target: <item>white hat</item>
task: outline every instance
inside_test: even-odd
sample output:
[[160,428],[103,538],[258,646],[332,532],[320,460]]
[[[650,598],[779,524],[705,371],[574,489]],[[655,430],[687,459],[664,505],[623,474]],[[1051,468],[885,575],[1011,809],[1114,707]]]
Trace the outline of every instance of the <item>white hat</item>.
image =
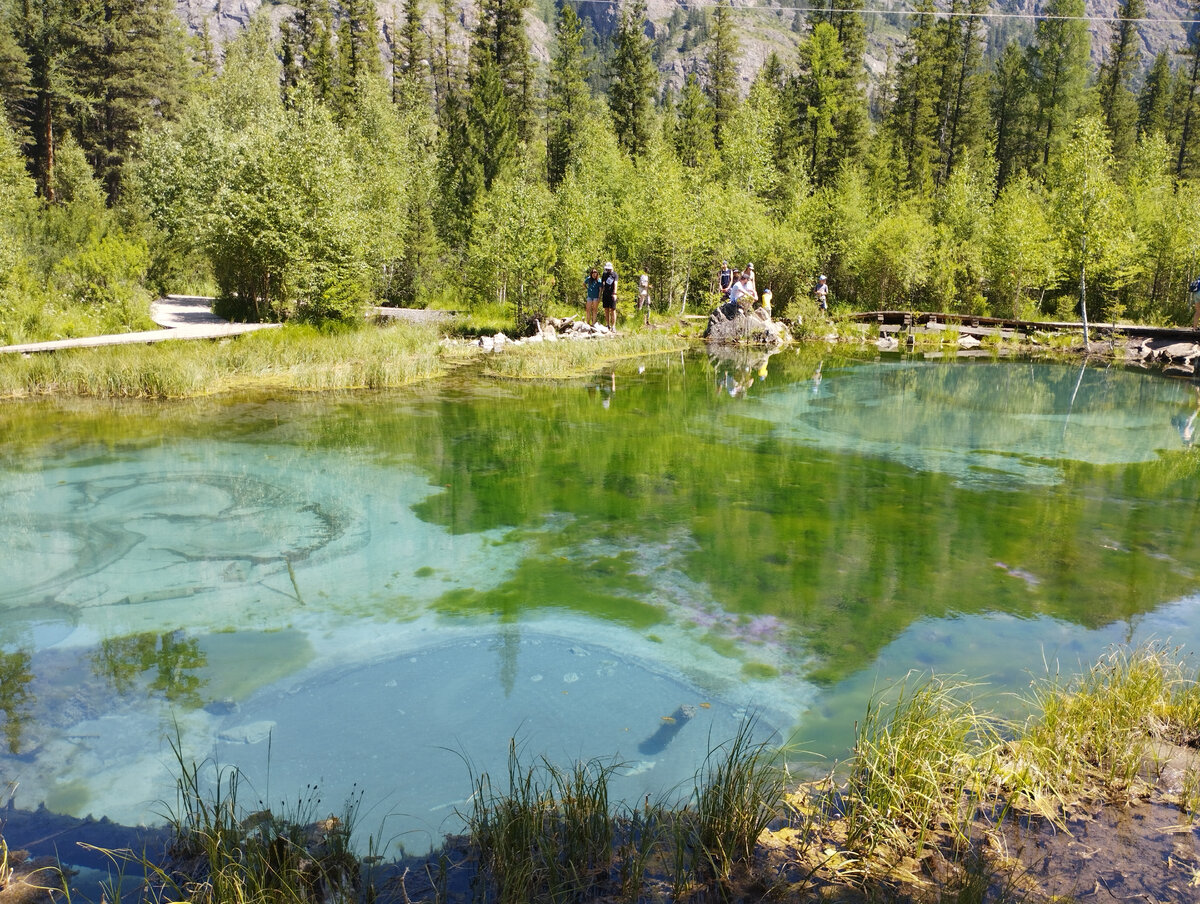
[[604,265],[604,270],[608,271],[613,269],[613,264],[610,262],[606,262]]
[[824,281],[827,279],[826,275],[822,274],[819,276],[819,280]]

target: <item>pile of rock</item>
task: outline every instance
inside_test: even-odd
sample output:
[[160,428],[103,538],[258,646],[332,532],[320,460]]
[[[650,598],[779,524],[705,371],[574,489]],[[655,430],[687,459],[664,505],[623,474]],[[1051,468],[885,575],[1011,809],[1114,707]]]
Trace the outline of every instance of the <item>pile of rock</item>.
[[790,333],[782,322],[774,321],[766,310],[759,308],[747,311],[734,302],[728,302],[714,309],[710,314],[704,337],[709,343],[726,344],[749,344],[769,346],[779,346],[791,341]]
[[1196,364],[1200,356],[1200,344],[1193,342],[1166,342],[1147,339],[1137,344],[1131,344],[1127,350],[1127,359],[1140,362],[1152,362],[1162,365],[1165,372],[1192,374],[1196,373]]
[[556,342],[562,340],[598,339],[612,336],[616,333],[599,323],[590,326],[584,322],[577,321],[572,317],[566,318],[549,318],[544,322],[536,322],[536,332],[531,336],[513,339],[502,332],[472,340],[458,340],[446,338],[442,340],[442,345],[462,345],[477,346],[488,352],[500,351],[507,347],[544,342]]

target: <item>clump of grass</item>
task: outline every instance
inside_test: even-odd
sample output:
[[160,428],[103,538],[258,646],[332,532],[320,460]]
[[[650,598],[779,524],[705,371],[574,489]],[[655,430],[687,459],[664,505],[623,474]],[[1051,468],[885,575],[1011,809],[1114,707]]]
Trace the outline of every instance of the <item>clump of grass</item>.
[[503,903],[574,900],[608,894],[630,902],[643,899],[651,872],[669,885],[676,901],[713,881],[727,885],[732,867],[750,860],[759,836],[774,816],[782,797],[784,777],[777,752],[753,738],[755,720],[748,720],[731,741],[713,748],[697,775],[692,799],[682,807],[647,798],[641,806],[609,805],[608,783],[621,764],[594,760],[563,769],[543,759],[529,765],[521,764],[515,742],[510,742],[506,788],[496,789],[485,772],[473,780],[472,810],[462,815],[479,853],[481,896]]
[[859,725],[849,775],[842,802],[848,845],[866,855],[918,856],[931,835],[949,832],[954,839],[966,839],[972,811],[971,805],[986,789],[999,740],[994,724],[979,715],[966,697],[969,685],[932,676],[909,675],[895,690],[894,701],[881,694],[872,699],[863,722]]
[[609,806],[608,780],[620,764],[592,760],[564,770],[544,759],[529,765],[521,764],[515,741],[510,741],[507,789],[497,791],[486,772],[473,780],[472,810],[464,815],[470,835],[478,848],[481,877],[501,904],[575,898],[592,886],[606,882],[613,856],[614,818]]
[[314,786],[309,786],[281,816],[264,807],[247,814],[239,801],[244,782],[238,770],[216,768],[213,790],[205,791],[201,766],[185,760],[177,740],[171,744],[180,773],[176,783],[176,805],[167,815],[175,837],[172,851],[178,868],[171,874],[143,859],[148,881],[158,887],[157,898],[187,899],[194,904],[243,904],[247,902],[286,904],[355,896],[359,885],[360,870],[351,839],[362,794],[350,795],[341,816],[317,819],[321,801]]
[[1124,802],[1143,791],[1142,765],[1153,760],[1152,737],[1159,737],[1185,745],[1194,743],[1200,730],[1200,689],[1175,652],[1155,643],[1133,649],[1115,648],[1078,678],[1064,682],[1053,676],[1035,684],[1031,702],[1034,713],[1010,748],[1008,756],[1039,776],[1033,787],[1061,796],[1083,791],[1097,793],[1114,802]]
[[678,335],[656,331],[634,332],[600,340],[568,340],[527,344],[510,347],[488,356],[484,370],[490,376],[512,379],[554,379],[589,374],[606,363],[619,360],[677,351],[689,346],[688,340]]
[[749,861],[759,837],[775,816],[783,796],[785,775],[780,763],[780,752],[753,738],[757,719],[748,719],[742,723],[733,739],[710,750],[700,771],[694,795],[697,851],[703,852],[706,870],[719,881],[727,882],[733,865]]

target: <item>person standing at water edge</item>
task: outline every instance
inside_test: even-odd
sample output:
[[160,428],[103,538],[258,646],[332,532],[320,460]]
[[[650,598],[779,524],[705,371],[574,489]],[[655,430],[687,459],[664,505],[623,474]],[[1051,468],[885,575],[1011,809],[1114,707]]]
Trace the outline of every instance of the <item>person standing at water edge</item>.
[[723,299],[728,299],[734,279],[733,272],[729,267],[728,262],[723,260],[721,263],[721,268],[718,275],[720,291]]
[[1189,285],[1190,296],[1193,308],[1192,330],[1200,329],[1200,277],[1196,277]]
[[586,297],[585,306],[585,316],[586,322],[590,326],[595,324],[601,289],[601,283],[598,272],[595,268],[591,268],[589,276],[584,281]]
[[606,324],[609,329],[615,331],[616,318],[617,290],[618,277],[613,268],[612,262],[604,264],[604,272],[601,278],[601,301],[604,309]]
[[639,277],[639,291],[637,305],[638,309],[644,311],[645,324],[649,325],[650,321],[649,316],[650,299],[649,298],[649,276],[644,270]]
[[826,275],[821,274],[815,292],[816,301],[820,310],[824,311],[828,311],[828,298],[829,290]]

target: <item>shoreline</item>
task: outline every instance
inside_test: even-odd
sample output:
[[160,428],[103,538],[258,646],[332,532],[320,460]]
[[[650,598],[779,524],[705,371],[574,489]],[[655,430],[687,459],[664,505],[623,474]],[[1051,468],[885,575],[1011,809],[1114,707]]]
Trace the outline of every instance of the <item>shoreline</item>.
[[[761,833],[751,828],[751,848],[714,873],[701,864],[683,886],[671,878],[669,846],[643,864],[641,892],[670,901],[717,893],[730,900],[897,902],[959,901],[1033,902],[1106,900],[1110,894],[1161,904],[1187,899],[1200,871],[1200,829],[1196,824],[1196,778],[1200,763],[1191,728],[1164,723],[1144,741],[1127,737],[1131,770],[1118,782],[1101,757],[1067,788],[1048,776],[1051,797],[1021,789],[1007,766],[981,765],[993,756],[991,742],[968,741],[966,770],[1010,777],[999,785],[986,777],[974,793],[951,782],[940,788],[941,805],[924,811],[911,790],[900,792],[916,806],[915,811],[863,810],[871,794],[863,783],[888,777],[862,772],[874,746],[890,744],[888,762],[904,763],[903,742],[895,739],[913,715],[902,694],[885,725],[869,711],[847,774],[804,783],[781,782],[777,799],[764,787]],[[369,847],[367,855],[354,855],[347,846],[361,800],[348,802],[341,816],[311,811],[302,825],[270,812],[230,813],[230,829],[248,842],[267,829],[303,840],[302,863],[334,857],[341,871],[338,881],[321,865],[325,882],[314,901],[344,901],[352,886],[388,900],[455,902],[476,901],[481,882],[505,881],[482,827],[524,800],[514,786],[493,788],[484,776],[467,806],[468,834],[447,835],[424,855]],[[153,883],[196,883],[205,874],[191,834],[207,839],[203,825],[136,827],[15,807],[11,798],[0,811],[0,840],[7,842],[7,863],[16,870],[8,883],[0,871],[0,903],[27,904],[55,900],[54,879],[62,869],[74,894],[84,898],[116,870],[141,885],[138,869],[151,868]],[[1081,693],[1112,709],[1118,735],[1132,727],[1113,695],[1143,692],[1146,667],[1161,667],[1174,699],[1197,692],[1196,678],[1172,665],[1165,647],[1112,653],[1078,684],[1057,687],[1061,696],[1017,734],[994,747],[1002,762],[1029,762],[1026,746],[1054,708]],[[940,696],[955,687],[934,683],[908,697],[921,708],[933,701],[933,711],[918,717],[918,726],[977,717],[968,706]],[[643,817],[641,804],[606,804],[618,839]],[[530,776],[550,793],[555,767],[511,762],[510,777]],[[938,775],[962,751],[932,749],[907,752],[928,758]],[[645,813],[671,822],[685,817],[689,803],[662,810],[647,797]],[[982,881],[984,894],[967,898],[953,896]],[[186,774],[179,785],[184,800],[197,788]],[[729,757],[749,755],[751,766],[762,748],[752,745]],[[600,776],[589,763],[583,772],[585,789]],[[599,891],[609,882],[603,869],[589,879]],[[1147,712],[1160,712],[1166,697],[1145,701]],[[696,775],[710,783],[715,773],[706,765]],[[634,900],[614,891],[598,900]],[[212,814],[233,802],[215,799]],[[736,739],[713,750],[729,751]]]

